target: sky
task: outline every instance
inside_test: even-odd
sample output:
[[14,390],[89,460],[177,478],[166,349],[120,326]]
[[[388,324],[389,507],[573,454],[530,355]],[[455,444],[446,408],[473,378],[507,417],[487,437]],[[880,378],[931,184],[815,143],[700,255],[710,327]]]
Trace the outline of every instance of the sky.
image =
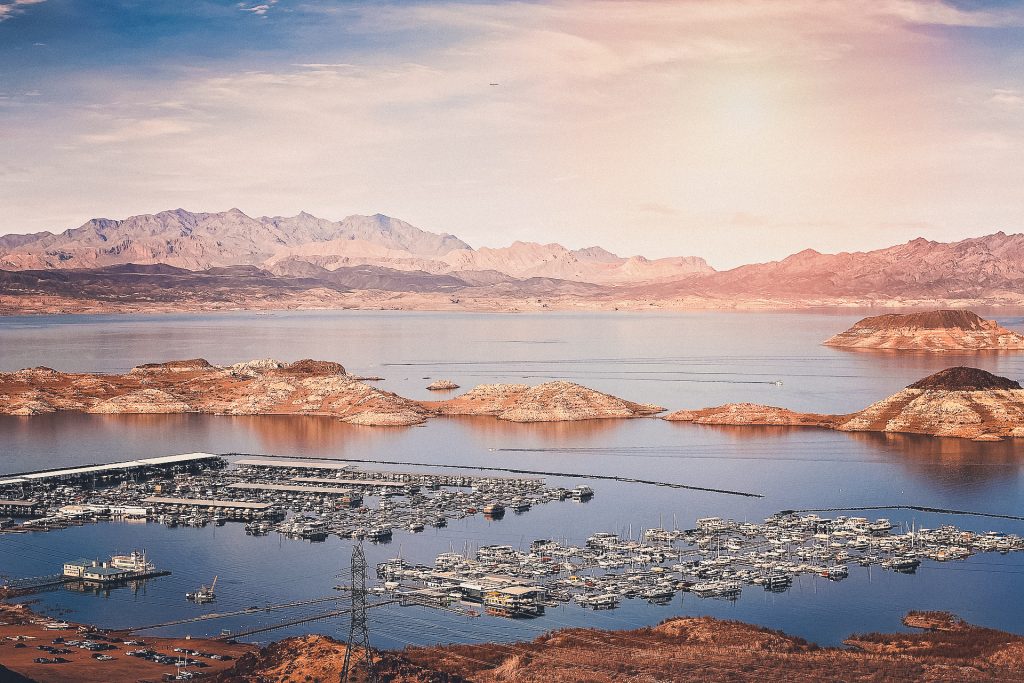
[[0,233],[64,230],[94,217],[118,218],[180,207],[195,211],[243,210],[251,216],[308,213],[331,219],[381,212],[433,231],[454,233],[474,246],[505,246],[513,240],[559,242],[573,248],[598,244],[623,255],[700,255],[719,268],[776,259],[809,247],[825,252],[879,248],[921,236],[944,242],[1024,226],[1024,3],[974,0],[790,0],[486,2],[349,2],[313,0],[0,0]]

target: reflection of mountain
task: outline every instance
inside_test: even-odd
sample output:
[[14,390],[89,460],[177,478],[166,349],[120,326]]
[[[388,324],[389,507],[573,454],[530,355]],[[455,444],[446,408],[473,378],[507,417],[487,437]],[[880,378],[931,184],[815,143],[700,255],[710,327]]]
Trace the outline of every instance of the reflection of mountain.
[[304,455],[342,459],[346,456],[365,454],[367,445],[387,438],[392,432],[344,423],[330,417],[314,416],[275,416],[267,415],[224,418],[230,420],[255,435],[261,448],[270,453]]
[[[850,432],[849,437],[872,448],[888,461],[907,469],[917,478],[934,481],[948,488],[952,483],[963,489],[982,489],[993,482],[1015,478],[1024,470],[1024,443],[1012,439],[999,442],[976,442],[964,439],[940,438],[909,434],[891,434],[864,432]],[[913,503],[927,504],[926,500]]]
[[[467,431],[474,438],[490,447],[501,447],[527,444],[531,447],[542,446],[563,446],[569,444],[583,448],[589,446],[604,445],[604,441],[599,439],[622,425],[619,421],[600,419],[576,421],[550,422],[518,423],[493,419],[487,416],[452,416],[444,419]],[[443,421],[438,419],[435,424]]]

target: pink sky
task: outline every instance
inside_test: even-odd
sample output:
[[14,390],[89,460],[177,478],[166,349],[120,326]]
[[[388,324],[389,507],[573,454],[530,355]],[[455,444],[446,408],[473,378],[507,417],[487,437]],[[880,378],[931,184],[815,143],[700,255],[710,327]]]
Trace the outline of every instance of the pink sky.
[[[0,233],[65,229],[95,216],[117,217],[178,207],[212,211],[237,206],[251,215],[293,214],[303,210],[334,219],[352,213],[388,213],[427,229],[454,233],[476,246],[501,246],[513,240],[558,241],[574,248],[597,243],[622,254],[703,255],[718,268],[781,257],[807,247],[828,251],[881,247],[921,235],[942,241],[1024,226],[1024,14],[1018,5],[968,11],[930,0],[645,2],[473,3],[349,7],[280,1],[259,12],[238,12],[237,20],[260,26],[312,16],[320,30],[336,26],[336,40],[254,57],[243,50],[218,60],[187,53],[147,69],[106,65],[40,72],[38,85],[5,91],[0,106],[7,130],[0,134]],[[0,15],[0,32],[28,19],[48,4],[40,1]]]

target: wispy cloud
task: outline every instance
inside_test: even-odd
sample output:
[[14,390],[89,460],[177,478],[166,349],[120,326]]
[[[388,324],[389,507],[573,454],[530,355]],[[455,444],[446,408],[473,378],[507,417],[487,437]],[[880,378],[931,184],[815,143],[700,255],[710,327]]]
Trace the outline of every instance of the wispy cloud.
[[278,0],[265,0],[264,2],[255,4],[251,3],[238,3],[237,6],[241,11],[251,13],[258,16],[265,17],[274,5],[278,4]]
[[30,5],[39,4],[46,0],[0,0],[0,22],[10,19],[26,11],[26,7]]
[[[774,258],[810,245],[823,251],[868,248],[886,243],[899,225],[928,225],[929,237],[943,238],[980,226],[1024,227],[1024,170],[1018,159],[1024,144],[1024,94],[1012,65],[1024,60],[1024,41],[1008,40],[1023,23],[1016,8],[971,10],[934,0],[614,1],[565,0],[543,3],[431,2],[376,5],[303,0],[258,26],[268,32],[294,19],[289,33],[262,52],[262,43],[232,60],[191,59],[138,74],[118,67],[75,76],[67,102],[7,107],[21,116],[4,123],[16,134],[0,139],[0,155],[35,175],[16,193],[0,184],[7,229],[38,229],[63,225],[51,216],[131,213],[187,204],[199,208],[235,206],[269,215],[308,210],[323,215],[381,211],[454,233],[475,244],[497,244],[517,239],[603,245],[617,252],[707,255],[716,266]],[[269,0],[221,7],[231,25],[254,29],[237,14],[274,15],[275,4]],[[1001,40],[970,51],[991,32]],[[63,83],[38,85],[48,95]]]

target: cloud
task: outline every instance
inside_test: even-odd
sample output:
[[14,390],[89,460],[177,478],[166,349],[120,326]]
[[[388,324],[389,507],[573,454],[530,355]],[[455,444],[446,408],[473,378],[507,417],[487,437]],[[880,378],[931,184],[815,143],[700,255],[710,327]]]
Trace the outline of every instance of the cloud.
[[[882,246],[888,226],[921,223],[935,234],[985,224],[1024,227],[1024,169],[1014,157],[1024,144],[1024,119],[1011,115],[1023,104],[1013,68],[1022,50],[1007,39],[978,58],[969,40],[986,31],[922,30],[922,26],[1013,27],[1017,15],[1007,10],[969,11],[933,1],[851,0],[612,2],[565,0],[547,3],[296,4],[275,19],[296,20],[287,39],[246,51],[233,62],[196,61],[147,70],[145,78],[120,68],[78,75],[68,100],[6,108],[22,116],[4,122],[15,134],[0,139],[0,157],[32,170],[35,178],[16,193],[0,184],[7,228],[34,230],[64,225],[63,216],[120,215],[188,204],[200,209],[241,205],[247,212],[283,215],[303,209],[325,216],[381,211],[482,244],[499,245],[515,239],[592,244],[627,253],[707,255],[716,266],[780,257],[809,245],[824,251]],[[227,7],[264,17],[274,4],[268,1]],[[49,95],[63,90],[43,81],[38,88]]]
[[1024,93],[1017,89],[1013,88],[995,88],[992,92],[989,98],[989,102],[1004,108],[1016,110],[1024,109]]
[[26,7],[30,5],[39,4],[46,0],[0,0],[0,22],[10,19],[26,11]]
[[238,3],[237,7],[242,11],[251,13],[258,16],[265,17],[272,7],[277,4],[278,0],[266,0],[264,3],[256,4]]
[[120,118],[111,118],[104,121],[100,132],[87,133],[80,135],[80,140],[85,143],[107,145],[116,145],[147,140],[154,138],[186,133],[192,130],[193,126],[189,123],[181,120],[168,118],[130,119]]

